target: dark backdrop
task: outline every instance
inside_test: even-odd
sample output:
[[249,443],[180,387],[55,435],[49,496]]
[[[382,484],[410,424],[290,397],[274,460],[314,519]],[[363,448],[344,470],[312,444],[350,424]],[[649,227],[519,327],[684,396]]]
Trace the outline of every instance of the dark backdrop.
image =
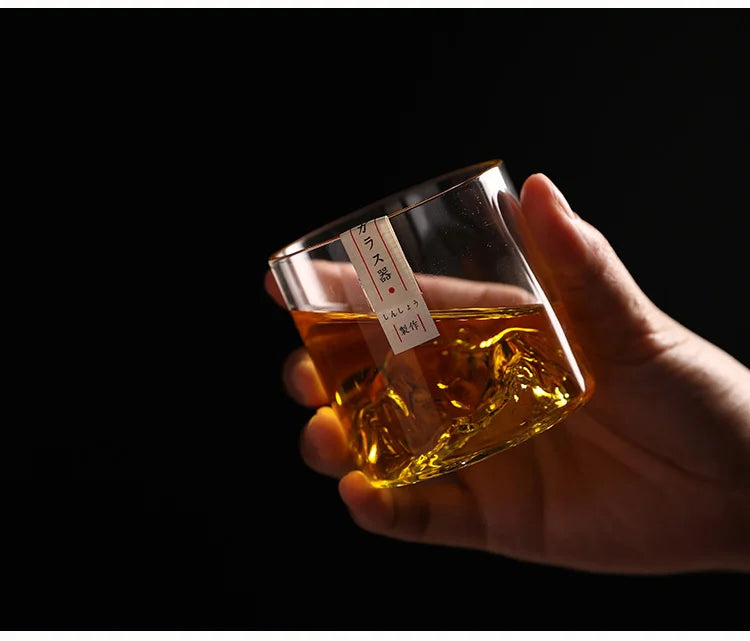
[[[271,252],[323,222],[433,175],[485,159],[503,158],[518,188],[531,172],[547,172],[577,211],[605,234],[647,294],[669,314],[747,363],[746,310],[748,203],[748,46],[750,15],[744,10],[667,9],[277,9],[218,11],[61,11],[5,13],[9,130],[19,135],[13,179],[24,185],[23,216],[29,234],[17,236],[35,287],[23,295],[44,313],[20,315],[19,329],[33,330],[9,393],[23,411],[8,424],[4,463],[4,581],[17,605],[32,603],[67,614],[112,614],[101,629],[137,628],[129,617],[165,612],[175,617],[155,627],[264,629],[681,628],[740,628],[747,608],[748,578],[718,573],[672,577],[622,577],[548,568],[473,552],[390,541],[356,529],[337,495],[336,482],[305,469],[296,450],[299,431],[311,413],[288,400],[279,381],[283,358],[300,343],[289,317],[263,294],[262,280]],[[52,627],[88,627],[84,619],[58,619]]]

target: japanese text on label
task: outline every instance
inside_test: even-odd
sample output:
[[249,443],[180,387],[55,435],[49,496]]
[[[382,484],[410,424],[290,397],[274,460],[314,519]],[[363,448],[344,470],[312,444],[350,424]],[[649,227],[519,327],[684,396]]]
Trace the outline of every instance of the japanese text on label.
[[383,216],[355,226],[339,237],[354,267],[364,292],[384,331],[392,349],[396,354],[437,337],[439,333],[426,305],[417,283],[387,216]]

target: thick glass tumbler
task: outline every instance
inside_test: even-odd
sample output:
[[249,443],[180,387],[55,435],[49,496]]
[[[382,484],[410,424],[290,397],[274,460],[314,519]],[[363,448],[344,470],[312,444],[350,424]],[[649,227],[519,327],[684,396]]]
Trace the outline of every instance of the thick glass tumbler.
[[451,472],[512,447],[558,423],[590,397],[593,382],[575,355],[550,303],[529,266],[516,234],[514,218],[520,204],[502,161],[489,161],[447,174],[378,201],[306,235],[272,255],[268,262],[303,342],[307,348],[332,405],[344,427],[355,462],[375,486],[401,486]]

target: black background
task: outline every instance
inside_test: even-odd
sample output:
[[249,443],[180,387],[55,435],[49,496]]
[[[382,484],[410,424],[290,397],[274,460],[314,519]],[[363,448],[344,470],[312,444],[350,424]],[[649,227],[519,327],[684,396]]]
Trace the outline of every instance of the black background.
[[156,627],[238,629],[731,628],[746,626],[748,577],[719,573],[666,577],[625,577],[538,566],[474,552],[391,541],[356,529],[337,495],[336,482],[307,470],[297,452],[298,432],[312,412],[289,401],[280,382],[283,357],[300,342],[287,314],[268,299],[261,286],[270,253],[320,224],[432,175],[491,158],[503,158],[518,189],[533,171],[550,175],[580,215],[602,230],[649,297],[678,320],[749,364],[746,335],[748,196],[750,13],[726,9],[285,9],[5,12],[4,35],[8,150],[7,205],[16,229],[8,238],[18,257],[8,266],[12,362],[3,450],[3,573],[10,615],[25,605],[62,615],[52,627],[88,627],[91,616],[103,617],[102,629],[153,627],[146,616],[168,614]]

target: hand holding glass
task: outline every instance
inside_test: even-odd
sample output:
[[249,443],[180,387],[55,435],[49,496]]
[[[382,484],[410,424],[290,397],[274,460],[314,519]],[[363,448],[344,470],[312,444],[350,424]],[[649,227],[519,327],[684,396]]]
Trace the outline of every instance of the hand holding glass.
[[524,441],[559,422],[591,397],[593,382],[576,357],[550,303],[536,279],[516,238],[514,218],[520,204],[502,161],[491,161],[450,173],[398,193],[326,225],[273,254],[269,265],[336,413],[345,429],[355,463],[375,486],[396,486],[414,483],[462,468]]

